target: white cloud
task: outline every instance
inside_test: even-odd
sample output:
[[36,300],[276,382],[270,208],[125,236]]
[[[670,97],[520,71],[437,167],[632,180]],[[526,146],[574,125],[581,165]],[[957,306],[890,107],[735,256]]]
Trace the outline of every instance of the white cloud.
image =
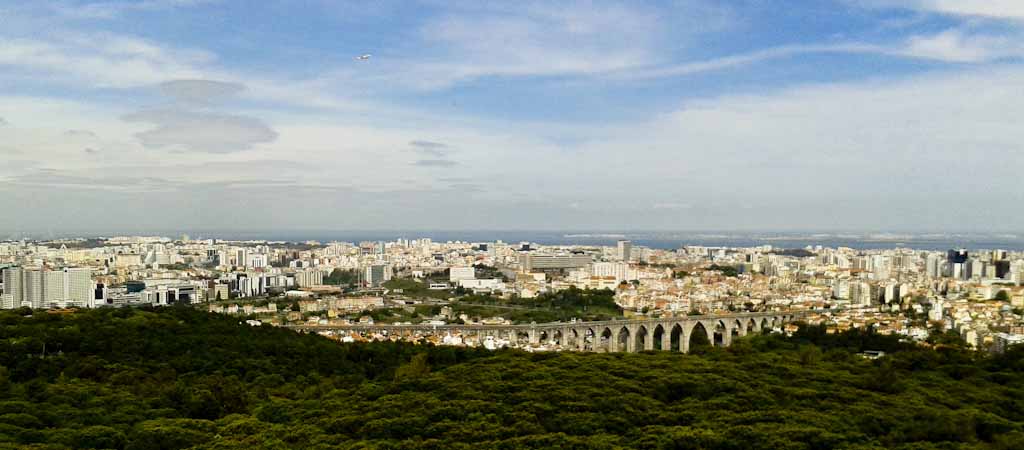
[[206,71],[200,67],[213,61],[212,54],[202,51],[169,49],[142,39],[104,33],[69,34],[46,40],[24,38],[0,39],[0,66],[6,66],[29,75],[43,74],[70,84],[86,84],[92,87],[127,88],[159,83],[169,79],[182,78],[202,78]]
[[669,8],[657,9],[635,3],[601,2],[582,2],[556,5],[544,2],[522,2],[514,4],[484,3],[464,4],[439,17],[429,19],[420,30],[416,56],[398,61],[389,60],[386,55],[363,69],[363,73],[371,71],[370,79],[422,90],[444,89],[453,85],[489,77],[588,76],[662,63],[667,53],[693,44],[693,37],[701,33],[719,31],[732,24],[732,18],[721,8],[699,0],[689,0]]
[[897,52],[905,56],[954,62],[971,63],[985,62],[1008,58],[1018,58],[1024,55],[1024,43],[1019,39],[1013,39],[1004,35],[998,36],[966,32],[958,29],[950,29],[934,35],[918,36],[911,37],[904,48]]
[[681,76],[740,67],[766,61],[808,54],[823,53],[883,53],[887,50],[880,46],[856,43],[846,43],[844,44],[796,45],[773,47],[755,51],[700,61],[694,61],[660,66],[636,68],[611,74],[615,77],[632,79],[655,78]]
[[55,2],[49,5],[56,14],[72,19],[115,19],[128,13],[137,12],[155,11],[195,6],[217,2],[217,0],[136,0],[134,1],[69,3],[65,1]]
[[863,6],[874,7],[901,8],[944,14],[983,17],[999,19],[1024,20],[1024,3],[1019,0],[850,0]]

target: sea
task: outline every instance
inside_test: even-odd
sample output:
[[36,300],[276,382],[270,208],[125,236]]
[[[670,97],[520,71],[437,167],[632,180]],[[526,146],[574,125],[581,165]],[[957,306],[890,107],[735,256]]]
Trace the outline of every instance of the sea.
[[[480,230],[459,231],[445,230],[370,230],[336,231],[314,230],[296,231],[178,230],[157,231],[108,234],[104,237],[119,235],[154,235],[178,238],[187,233],[192,239],[257,240],[300,242],[310,241],[331,242],[393,241],[400,238],[409,239],[429,238],[436,242],[458,241],[476,243],[501,241],[512,244],[523,242],[547,245],[614,246],[620,240],[630,240],[634,247],[645,247],[659,249],[675,249],[687,246],[734,247],[750,247],[768,245],[778,248],[791,249],[818,246],[835,248],[846,247],[865,250],[874,249],[903,248],[922,250],[975,249],[1024,251],[1024,233],[904,233],[882,232],[775,232],[627,231],[582,231],[578,230],[556,231]],[[101,237],[94,233],[63,236],[88,237]]]

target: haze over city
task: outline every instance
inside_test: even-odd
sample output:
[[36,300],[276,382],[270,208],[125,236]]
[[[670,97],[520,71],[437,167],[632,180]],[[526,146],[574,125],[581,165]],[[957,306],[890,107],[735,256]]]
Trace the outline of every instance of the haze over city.
[[1019,170],[1024,164],[1024,64],[1024,11],[1017,1],[851,0],[804,2],[797,7],[757,1],[591,2],[266,2],[153,0],[137,2],[109,1],[0,2],[0,208],[3,233],[127,230],[543,229],[624,230],[866,230],[1015,231],[1024,217]]

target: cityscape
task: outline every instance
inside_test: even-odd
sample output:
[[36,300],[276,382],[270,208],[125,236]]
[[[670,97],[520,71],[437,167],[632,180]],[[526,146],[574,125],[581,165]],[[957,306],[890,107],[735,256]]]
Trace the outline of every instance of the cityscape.
[[[614,246],[547,245],[525,242],[435,242],[429,238],[350,242],[229,241],[210,239],[125,236],[0,243],[3,308],[85,308],[188,305],[213,312],[324,335],[340,341],[397,340],[493,349],[509,347],[533,351],[677,350],[689,348],[693,330],[654,325],[661,319],[720,316],[719,323],[704,322],[700,327],[706,342],[726,346],[733,336],[752,331],[759,319],[741,315],[751,313],[795,317],[839,333],[856,327],[924,343],[933,329],[957,332],[972,349],[999,352],[1024,341],[1024,251],[952,248],[944,252],[901,248],[862,250],[817,246],[789,249],[766,245],[744,248],[681,245],[675,249],[652,249],[619,239]],[[553,306],[567,291],[589,297],[587,303]],[[797,325],[781,322],[755,328],[762,332],[791,333]],[[603,325],[569,336],[557,329],[597,321]],[[643,323],[645,336],[636,336]]]
[[1023,450],[1024,438],[1024,0],[0,0],[0,450]]

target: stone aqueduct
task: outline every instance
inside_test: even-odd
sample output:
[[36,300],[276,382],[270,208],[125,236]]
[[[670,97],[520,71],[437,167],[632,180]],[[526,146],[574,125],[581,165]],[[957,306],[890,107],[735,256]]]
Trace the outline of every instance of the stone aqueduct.
[[411,337],[417,334],[434,334],[453,333],[480,338],[490,336],[506,338],[513,342],[546,343],[580,351],[603,352],[635,352],[651,350],[667,350],[688,352],[694,333],[704,333],[708,341],[717,346],[729,346],[735,337],[777,328],[807,314],[810,311],[786,311],[782,312],[758,312],[715,315],[700,315],[669,318],[620,320],[585,322],[562,322],[538,324],[508,325],[460,325],[456,324],[432,325],[353,324],[349,325],[293,325],[288,327],[302,332],[340,331],[407,336]]

